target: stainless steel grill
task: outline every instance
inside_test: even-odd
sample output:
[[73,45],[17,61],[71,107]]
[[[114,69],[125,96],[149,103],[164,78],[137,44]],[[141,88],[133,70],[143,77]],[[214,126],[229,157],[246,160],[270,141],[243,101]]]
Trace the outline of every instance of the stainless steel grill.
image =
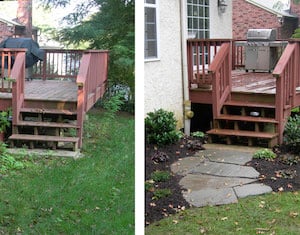
[[249,29],[247,33],[247,41],[245,51],[245,67],[246,71],[250,70],[257,71],[257,70],[262,71],[266,71],[271,72],[274,68],[279,58],[278,48],[283,46],[285,42],[276,41],[276,29]]

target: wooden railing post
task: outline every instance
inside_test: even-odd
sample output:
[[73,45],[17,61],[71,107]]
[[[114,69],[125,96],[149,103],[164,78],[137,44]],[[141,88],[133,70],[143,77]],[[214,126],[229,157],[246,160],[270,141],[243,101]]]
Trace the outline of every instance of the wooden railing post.
[[299,100],[296,101],[296,89],[299,84],[299,64],[300,52],[299,45],[300,41],[293,40],[289,42],[285,49],[276,66],[273,72],[273,75],[276,79],[276,90],[275,103],[276,109],[275,118],[278,123],[277,131],[279,135],[279,144],[283,144],[283,136],[285,125],[293,107],[300,105]]

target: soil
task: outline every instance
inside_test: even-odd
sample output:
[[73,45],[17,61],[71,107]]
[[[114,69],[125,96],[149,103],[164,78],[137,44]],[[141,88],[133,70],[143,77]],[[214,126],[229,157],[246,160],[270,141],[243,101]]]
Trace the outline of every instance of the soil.
[[[145,152],[145,221],[145,226],[177,212],[189,208],[190,206],[184,199],[181,192],[184,190],[179,184],[181,176],[172,174],[170,168],[171,164],[179,159],[191,156],[198,150],[205,148],[205,143],[203,146],[201,141],[195,142],[197,141],[186,138],[183,138],[175,144],[159,147],[152,145],[146,145]],[[300,191],[300,155],[299,151],[295,151],[285,146],[273,148],[273,150],[278,156],[273,160],[254,159],[246,164],[255,168],[260,174],[259,181],[271,187],[275,192]],[[156,171],[168,171],[171,175],[168,180],[161,182],[153,182],[151,174]],[[167,189],[171,190],[171,194],[162,198],[155,197],[154,192],[159,189]]]

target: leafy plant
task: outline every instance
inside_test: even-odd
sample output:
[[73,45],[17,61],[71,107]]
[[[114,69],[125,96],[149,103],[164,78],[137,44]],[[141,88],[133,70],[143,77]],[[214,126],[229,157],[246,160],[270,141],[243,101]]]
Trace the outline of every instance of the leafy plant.
[[253,158],[262,159],[268,160],[272,160],[272,159],[276,158],[276,154],[272,151],[269,149],[263,149],[256,151],[253,156]]
[[7,129],[10,125],[9,118],[8,120],[9,116],[9,112],[7,111],[3,111],[1,112],[0,113],[0,132],[4,132],[6,131],[6,127]]
[[145,119],[145,125],[146,139],[148,143],[158,144],[159,145],[165,145],[169,144],[174,143],[179,140],[180,136],[179,132],[176,129],[176,120],[174,116],[174,113],[160,109],[154,112],[150,112],[146,115],[148,115]]
[[201,138],[202,138],[206,135],[204,133],[200,131],[195,131],[197,132],[192,132],[191,135],[192,137]]
[[171,190],[167,188],[163,188],[165,189],[158,189],[153,192],[153,196],[152,199],[155,200],[156,200],[167,197],[172,194]]
[[17,170],[25,168],[25,164],[20,161],[17,160],[11,155],[7,152],[6,146],[7,145],[2,142],[0,142],[0,173],[3,174],[13,170]]
[[164,182],[168,180],[169,180],[170,176],[170,173],[167,171],[160,171],[158,170],[156,171],[151,174],[151,178],[156,182]]
[[300,147],[300,116],[298,115],[293,116],[289,117],[288,121],[285,126],[284,137],[284,141],[288,144],[293,146]]

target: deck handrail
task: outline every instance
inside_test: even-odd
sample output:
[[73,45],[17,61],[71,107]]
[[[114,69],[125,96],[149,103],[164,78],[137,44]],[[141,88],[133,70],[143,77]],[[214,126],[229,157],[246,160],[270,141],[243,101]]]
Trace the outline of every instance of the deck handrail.
[[18,52],[15,58],[15,61],[11,71],[12,89],[12,121],[13,125],[16,125],[19,119],[20,111],[24,104],[24,100],[25,94],[24,96],[25,75],[25,51],[20,51],[22,52]]
[[71,49],[43,49],[45,53],[44,52],[44,57],[42,61],[40,61],[34,65],[32,69],[32,73],[31,78],[38,78],[43,80],[52,79],[70,79],[76,82],[76,79],[80,65],[81,58],[85,50]]
[[222,107],[227,98],[230,96],[231,88],[231,42],[224,42],[221,46],[219,50],[214,59],[210,65],[208,71],[212,76],[212,97],[214,105],[213,108],[213,116],[216,117],[219,115]]
[[107,79],[108,67],[109,52],[104,50],[103,51],[95,50],[88,50],[83,54],[76,82],[78,87],[77,110],[77,115],[78,135],[80,139],[79,143],[79,147],[81,147],[82,141],[82,129],[79,127],[82,127],[84,118],[84,114],[90,109],[97,100],[103,96],[106,88]]
[[299,79],[300,71],[299,63],[300,55],[300,40],[294,40],[289,42],[286,48],[273,71],[273,75],[276,79],[276,97],[275,95],[276,112],[275,117],[278,122],[279,143],[283,143],[283,134],[285,125],[293,107],[300,105],[300,101],[296,101],[296,88],[300,86],[300,77]]
[[208,73],[208,68],[214,59],[222,43],[232,41],[229,39],[187,39],[187,58],[188,74],[189,88],[194,87],[196,88],[203,85],[211,85],[212,81],[211,77]]

